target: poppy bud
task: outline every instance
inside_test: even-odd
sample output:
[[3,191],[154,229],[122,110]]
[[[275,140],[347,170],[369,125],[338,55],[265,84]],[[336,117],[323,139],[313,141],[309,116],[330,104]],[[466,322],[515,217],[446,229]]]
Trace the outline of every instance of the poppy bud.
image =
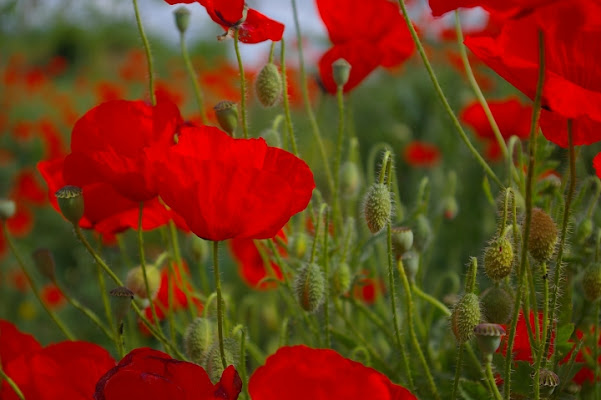
[[190,17],[190,11],[186,8],[180,5],[174,12],[174,14],[176,25],[180,33],[183,34],[185,33],[189,25]]
[[348,82],[350,74],[351,67],[350,63],[346,60],[341,58],[333,62],[332,66],[332,70],[333,76],[334,81],[338,87],[343,87]]
[[485,272],[489,278],[496,282],[508,276],[511,272],[514,258],[513,247],[510,241],[503,237],[493,240],[485,250],[484,259],[484,266]]
[[[208,353],[205,367],[206,371],[213,382],[218,382],[223,373],[224,369],[223,365],[218,341],[215,341]],[[224,338],[224,353],[226,362],[226,366],[233,365],[238,368],[240,357],[240,347],[237,341],[232,338]]]
[[187,328],[184,335],[184,347],[187,357],[193,362],[199,365],[203,364],[207,353],[213,343],[214,331],[214,325],[209,319],[200,317],[191,322]]
[[397,268],[404,268],[404,271],[407,277],[410,282],[414,282],[416,276],[419,268],[419,254],[414,252],[406,252],[398,261]]
[[232,136],[234,132],[238,125],[238,109],[236,103],[229,101],[222,101],[214,106],[215,113],[219,124],[221,128],[231,136]]
[[486,361],[492,361],[492,356],[497,350],[501,341],[501,337],[505,335],[506,331],[501,325],[489,323],[480,323],[474,329],[474,333],[477,339],[478,345]]
[[140,298],[153,298],[158,291],[161,281],[160,271],[155,266],[146,266],[146,272],[150,293],[150,297],[147,293],[143,270],[141,265],[130,270],[127,275],[125,282],[125,286]]
[[350,288],[351,282],[351,272],[350,268],[348,264],[343,262],[339,264],[337,268],[334,271],[333,279],[333,283],[332,287],[334,294],[338,296],[347,293]]
[[283,86],[282,83],[282,79],[277,67],[272,63],[268,63],[262,68],[257,77],[255,83],[255,91],[258,99],[264,107],[271,107],[277,104],[277,102],[281,99]]
[[114,289],[109,292],[112,300],[112,310],[116,320],[119,324],[123,320],[130,308],[134,295],[132,291],[125,287],[120,286]]
[[470,340],[474,334],[474,328],[480,323],[481,313],[478,297],[472,293],[467,293],[456,304],[451,315],[451,327],[458,343],[463,343]]
[[401,228],[397,228],[393,230],[392,241],[394,251],[397,259],[407,252],[412,248],[414,239],[413,231],[409,228],[403,227]]
[[593,264],[587,268],[582,279],[582,285],[586,299],[592,302],[600,298],[601,296],[601,264]]
[[413,231],[414,237],[414,245],[415,249],[422,253],[427,247],[431,241],[433,236],[432,232],[432,228],[429,219],[423,214],[418,214]]
[[191,251],[195,261],[198,263],[203,263],[207,260],[209,253],[209,247],[207,241],[195,235],[191,235],[190,243],[191,247]]
[[82,190],[80,187],[67,185],[58,190],[55,194],[60,209],[64,217],[74,225],[78,224],[84,213],[84,200],[82,194]]
[[13,217],[15,215],[16,211],[16,205],[14,201],[6,199],[0,199],[0,220],[6,220]]
[[443,214],[446,219],[451,220],[455,218],[458,213],[458,205],[457,201],[454,196],[448,196],[443,199]]
[[265,140],[268,146],[281,148],[282,146],[282,142],[280,134],[278,131],[271,128],[265,130],[261,133],[261,137]]
[[541,369],[539,374],[539,378],[540,392],[541,398],[547,398],[554,392],[555,388],[559,385],[560,381],[558,375],[551,371],[547,369]]
[[530,233],[528,239],[528,249],[533,258],[539,262],[544,262],[549,260],[553,255],[557,239],[558,230],[554,221],[546,212],[539,208],[534,208],[532,211]]
[[593,232],[593,228],[594,228],[592,219],[590,218],[585,218],[579,225],[576,232],[576,242],[581,244],[585,242],[591,235]]
[[315,312],[325,299],[325,280],[321,268],[315,263],[307,263],[299,270],[294,283],[295,292],[300,305],[305,310],[309,312]]
[[505,324],[510,320],[514,302],[512,295],[504,289],[499,287],[491,287],[483,292],[481,295],[481,300],[485,318],[487,322],[499,324]]
[[359,169],[356,163],[348,161],[341,165],[340,170],[340,186],[341,196],[344,198],[351,198],[355,197],[358,193],[360,189],[361,185],[361,178]]
[[392,211],[392,204],[389,190],[385,184],[378,183],[374,183],[368,190],[365,196],[364,203],[364,213],[368,228],[374,234],[380,232],[390,220]]
[[55,279],[55,262],[51,251],[45,248],[41,248],[36,250],[32,253],[32,257],[34,261],[36,267],[41,274],[45,277],[52,281],[56,280]]

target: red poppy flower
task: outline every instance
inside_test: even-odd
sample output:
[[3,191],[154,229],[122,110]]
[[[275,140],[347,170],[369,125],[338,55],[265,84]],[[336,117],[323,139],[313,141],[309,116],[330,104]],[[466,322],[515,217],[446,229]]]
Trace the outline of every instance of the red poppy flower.
[[[42,348],[33,337],[20,333],[10,322],[0,320],[0,358],[4,372],[14,380],[27,399],[62,400],[87,400],[92,397],[96,382],[106,371],[114,366],[115,362],[107,351],[95,344],[78,341],[72,341],[62,342]],[[2,382],[0,390],[0,397],[4,400],[17,400],[17,396],[6,382]]]
[[[275,282],[260,282],[270,274],[272,270],[275,274],[275,278],[282,281],[283,277],[280,267],[272,261],[268,261],[273,258],[270,249],[262,243],[251,239],[234,239],[229,242],[229,246],[235,258],[238,262],[238,270],[240,275],[249,286],[255,289],[265,290],[276,287]],[[279,245],[277,240],[273,237],[273,241],[279,249],[281,255],[285,255],[287,251]],[[282,229],[276,236],[282,238],[285,242],[286,236]],[[266,262],[270,262],[270,267],[266,267]],[[263,254],[267,259],[263,259]]]
[[590,144],[601,140],[601,63],[590,49],[595,47],[601,39],[601,3],[584,0],[557,1],[547,6],[538,8],[525,17],[507,22],[498,35],[489,36],[467,37],[465,43],[478,57],[510,83],[534,100],[538,76],[538,30],[543,31],[545,47],[545,79],[542,98],[543,112],[541,116],[541,126],[547,139],[563,147],[567,146],[567,129],[548,131],[554,125],[567,126],[567,117],[573,120],[574,145]]
[[[520,312],[516,328],[516,332],[514,340],[513,353],[513,361],[526,361],[530,363],[533,362],[531,346],[529,339],[528,330],[522,311]],[[508,336],[505,336],[501,345],[497,351],[501,351],[505,357],[507,350],[507,340]],[[551,345],[547,357],[550,357],[554,351],[554,342],[555,334],[553,333],[551,340]],[[529,319],[530,325],[534,330],[534,312],[530,310]],[[538,314],[539,326],[542,327],[543,321],[543,315],[540,311]],[[501,325],[507,330],[509,329],[509,325]],[[533,337],[536,332],[532,332]]]
[[23,169],[17,174],[15,186],[12,192],[12,197],[28,203],[39,205],[46,203],[46,194],[45,192],[38,182],[34,172],[32,169]]
[[330,39],[334,46],[323,55],[319,62],[320,77],[326,90],[331,93],[336,93],[337,88],[332,75],[332,63],[341,57],[351,64],[349,80],[344,87],[345,92],[352,90],[378,66],[391,67],[399,65],[413,54],[415,46],[397,5],[387,0],[372,0],[367,2],[359,0],[349,0],[342,4],[336,0],[317,0],[317,6],[321,17],[328,31]]
[[[369,305],[374,304],[378,297],[381,296],[385,289],[385,285],[383,281],[379,278],[373,278],[366,276],[359,280],[353,289],[353,297],[362,301]],[[364,273],[366,275],[369,273],[365,270]]]
[[258,368],[251,377],[249,383],[249,392],[253,400],[279,400],[283,396],[289,400],[301,400],[309,399],[318,400],[341,399],[349,400],[376,399],[386,399],[403,400],[418,399],[406,389],[401,386],[391,383],[388,377],[377,371],[362,364],[343,357],[332,349],[314,349],[301,345],[288,347],[282,347],[267,359],[265,365]]
[[52,310],[56,310],[60,308],[66,304],[66,299],[63,293],[57,286],[51,283],[42,287],[41,291],[41,295],[42,299],[47,306]]
[[293,215],[301,211],[307,206],[315,186],[312,172],[304,161],[281,149],[267,146],[263,139],[234,139],[215,127],[202,126],[198,127],[183,127],[178,144],[167,149],[147,149],[147,155],[152,160],[160,196],[168,206],[183,217],[190,230],[203,239],[217,241],[236,238],[261,239],[274,237]]
[[537,7],[551,3],[557,0],[429,0],[430,7],[434,16],[441,16],[447,12],[455,10],[459,8],[466,8],[481,7],[490,12],[495,13],[499,13],[505,16],[517,16],[529,11]]
[[150,400],[178,399],[185,400],[236,400],[242,388],[242,382],[233,365],[226,368],[219,382],[213,385],[206,371],[199,365],[174,359],[162,352],[148,348],[139,348],[132,351],[121,360],[118,365],[108,371],[97,383],[94,399],[99,400],[141,399]]
[[163,151],[174,143],[174,137],[182,121],[179,111],[175,105],[159,97],[157,106],[152,106],[140,101],[130,101],[120,100],[107,102],[93,108],[77,121],[73,129],[71,139],[71,153],[66,157],[63,172],[65,180],[70,184],[82,187],[94,183],[107,183],[123,196],[137,202],[149,200],[157,195],[144,150],[151,146],[157,146]]
[[[582,385],[586,382],[593,384],[595,380],[595,374],[594,369],[591,369],[589,365],[584,365],[574,376],[572,380],[579,385]],[[575,358],[575,362],[585,364],[588,359],[594,360],[593,352],[590,347],[584,346],[577,354]],[[559,363],[562,364],[569,362],[574,348],[564,357],[564,359]],[[577,329],[575,333],[578,339],[583,339],[584,334],[581,330]],[[596,361],[601,365],[601,354]],[[592,337],[594,331],[594,327],[591,327],[590,332]],[[598,339],[598,342],[601,346],[601,335]],[[588,343],[594,345],[594,343]],[[586,353],[587,357],[584,357]]]
[[439,163],[441,155],[440,150],[434,145],[426,142],[418,141],[413,141],[407,145],[404,150],[404,159],[410,166],[415,167],[431,168]]

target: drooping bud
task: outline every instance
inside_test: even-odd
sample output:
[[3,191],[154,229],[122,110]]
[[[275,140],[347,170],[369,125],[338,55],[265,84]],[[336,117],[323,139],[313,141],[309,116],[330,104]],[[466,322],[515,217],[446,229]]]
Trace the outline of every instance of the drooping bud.
[[351,278],[351,272],[350,268],[348,264],[343,262],[338,265],[333,274],[333,282],[332,289],[335,295],[339,296],[347,293],[350,288],[352,279]]
[[14,201],[13,200],[5,199],[0,199],[0,220],[6,220],[13,217],[15,215],[16,211],[16,205]]
[[369,189],[365,196],[364,203],[364,213],[368,228],[374,234],[380,232],[387,224],[391,218],[392,208],[392,204],[389,190],[385,184],[375,183]]
[[36,267],[41,274],[49,280],[54,281],[55,279],[55,262],[52,253],[49,249],[41,248],[36,250],[32,253],[32,257],[34,261]]
[[299,270],[294,283],[295,292],[299,303],[303,309],[309,312],[313,312],[317,310],[322,303],[325,297],[325,279],[321,269],[316,263],[307,263]]
[[419,214],[416,219],[415,224],[413,231],[414,239],[414,248],[420,252],[422,252],[427,248],[431,241],[433,236],[432,232],[432,228],[429,219],[423,214]]
[[255,91],[258,99],[264,107],[271,107],[277,104],[281,98],[283,88],[282,79],[277,67],[272,63],[268,63],[262,68],[257,77],[255,83]]
[[222,101],[214,106],[215,113],[219,124],[221,128],[231,136],[232,136],[238,125],[238,111],[237,104],[233,102],[229,101]]
[[199,365],[203,364],[213,342],[215,330],[214,324],[208,319],[199,317],[190,323],[187,328],[184,335],[184,347],[187,357],[193,362]]
[[582,285],[586,299],[592,302],[600,298],[601,298],[601,264],[597,263],[589,266],[586,270],[583,276],[582,281]]
[[399,228],[393,228],[392,243],[394,252],[397,259],[401,257],[412,248],[414,240],[413,232],[410,228],[404,227]]
[[514,300],[511,294],[501,287],[490,287],[481,294],[481,302],[485,320],[490,323],[501,324],[505,324],[509,322],[512,312],[514,304]]
[[174,12],[174,14],[176,25],[180,33],[183,34],[185,33],[189,25],[190,17],[190,12],[185,6],[179,6]]
[[485,360],[489,361],[492,359],[492,355],[496,352],[500,344],[502,336],[506,333],[504,328],[500,325],[491,323],[480,323],[474,329],[474,333],[477,339],[478,345],[482,353]]
[[484,266],[485,272],[489,278],[496,282],[503,279],[511,273],[514,258],[513,247],[510,241],[503,237],[492,240],[490,244],[485,250],[484,259]]
[[[210,377],[213,382],[218,382],[224,370],[218,340],[211,347],[208,353],[205,368]],[[240,347],[237,341],[232,338],[224,338],[224,353],[227,366],[233,365],[238,368],[240,357]]]
[[541,369],[539,374],[539,378],[540,392],[541,398],[547,398],[554,392],[555,388],[559,385],[560,381],[559,376],[552,371],[546,369]]
[[348,82],[350,74],[351,65],[348,61],[343,58],[340,58],[332,63],[332,67],[333,79],[337,86],[342,87]]
[[198,263],[204,263],[207,259],[209,255],[210,250],[207,241],[195,235],[190,235],[190,248],[195,261]]
[[60,209],[64,217],[73,224],[77,225],[84,214],[84,201],[81,188],[80,187],[68,185],[58,190],[55,194]]
[[400,258],[399,258],[397,267],[399,268],[403,267],[409,281],[412,282],[414,281],[418,271],[419,267],[419,261],[420,257],[418,253],[412,252],[407,252]]
[[158,291],[161,281],[160,271],[155,266],[146,266],[146,272],[150,293],[150,297],[146,290],[146,284],[144,278],[143,268],[139,266],[130,270],[127,275],[125,282],[125,286],[140,298],[153,298]]
[[282,140],[280,134],[277,130],[270,128],[268,128],[261,133],[261,137],[265,140],[268,146],[281,148],[282,146]]
[[134,295],[132,291],[125,287],[120,286],[114,289],[109,292],[112,300],[112,311],[115,318],[119,324],[123,320],[130,308]]
[[532,211],[530,233],[528,239],[528,249],[533,258],[539,262],[546,262],[552,257],[557,240],[558,230],[554,221],[546,212],[539,208],[534,208]]
[[341,165],[340,170],[340,186],[341,196],[344,198],[352,198],[358,195],[361,186],[361,177],[359,169],[356,163],[350,161],[346,161]]
[[458,343],[463,343],[470,340],[474,334],[474,328],[480,323],[481,317],[481,312],[478,297],[472,293],[467,293],[456,304],[451,315],[451,327]]

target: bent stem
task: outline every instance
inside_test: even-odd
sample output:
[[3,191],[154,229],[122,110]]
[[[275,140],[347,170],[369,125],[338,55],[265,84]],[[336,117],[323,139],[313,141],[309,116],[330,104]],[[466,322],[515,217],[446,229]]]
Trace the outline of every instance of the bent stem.
[[244,69],[239,48],[239,29],[235,29],[234,40],[234,46],[239,69],[240,79],[241,101],[241,114],[243,133],[244,138],[247,139],[248,137],[248,131],[246,109],[246,82],[245,78]]
[[194,69],[190,59],[185,41],[185,33],[180,31],[180,45],[182,56],[183,57],[187,72],[192,82],[193,86],[193,91],[199,108],[201,124],[206,124],[208,120],[206,114],[204,106],[204,102],[203,97],[200,86],[196,78]]
[[293,154],[298,157],[299,155],[293,128],[291,117],[290,107],[288,95],[288,88],[286,71],[285,56],[285,46],[284,37],[281,40],[281,53],[280,64],[282,80],[283,98],[283,103],[285,114],[286,126],[292,150]]
[[213,245],[213,256],[214,272],[216,289],[217,301],[218,332],[220,355],[224,370],[227,366],[225,355],[223,335],[223,321],[224,317],[222,299],[221,285],[219,271],[218,246],[219,242],[214,240]]
[[149,42],[145,33],[142,23],[139,11],[137,0],[132,0],[135,13],[135,16],[139,32],[142,40],[146,55],[149,74],[149,94],[152,106],[156,106],[156,98],[154,88],[154,68],[152,56]]
[[2,381],[6,381],[20,400],[25,400],[25,399],[24,395],[18,386],[14,381],[14,380],[7,375],[4,371],[1,364],[0,365],[0,383],[1,385]]

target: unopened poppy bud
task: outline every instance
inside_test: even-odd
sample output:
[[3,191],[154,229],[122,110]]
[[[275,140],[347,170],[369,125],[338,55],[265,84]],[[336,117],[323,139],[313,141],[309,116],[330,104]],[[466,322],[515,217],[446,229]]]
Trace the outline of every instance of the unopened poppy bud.
[[193,362],[199,365],[205,364],[204,363],[206,356],[213,342],[214,334],[214,324],[209,319],[200,317],[191,322],[187,328],[184,335],[184,349],[187,357]]
[[176,25],[180,33],[185,33],[189,25],[190,17],[190,11],[186,7],[180,6],[174,12],[174,14]]
[[294,283],[295,292],[300,305],[305,310],[309,312],[313,312],[317,310],[324,300],[325,296],[325,279],[321,269],[316,263],[307,263],[299,270]]
[[234,132],[238,125],[238,109],[236,103],[229,101],[222,101],[215,105],[214,108],[218,122],[221,128],[231,136],[232,136]]
[[209,255],[209,247],[207,241],[195,235],[191,235],[190,244],[190,248],[195,261],[198,263],[204,263],[207,259]]
[[13,217],[15,215],[16,211],[16,204],[13,200],[5,199],[0,199],[0,220],[6,220]]
[[268,63],[260,71],[255,81],[255,91],[258,99],[264,107],[272,107],[278,103],[282,96],[282,79],[277,67],[272,63]]
[[55,262],[52,253],[49,249],[41,248],[36,250],[32,253],[32,257],[34,261],[36,267],[41,274],[49,280],[54,281],[55,279]]
[[414,239],[414,248],[420,252],[422,252],[427,248],[431,241],[433,236],[432,232],[432,228],[429,219],[423,214],[419,214],[416,219],[415,224],[413,231]]
[[592,302],[600,298],[601,298],[601,264],[596,263],[589,266],[586,270],[582,279],[582,285],[586,299]]
[[130,308],[134,295],[132,291],[125,287],[121,286],[114,289],[109,292],[111,297],[112,309],[113,314],[117,322],[119,323],[123,320]]
[[332,288],[335,295],[339,296],[347,293],[350,288],[351,282],[351,272],[350,268],[348,264],[343,262],[339,264],[337,268],[334,271]]
[[282,146],[282,142],[280,134],[278,131],[271,128],[268,128],[261,133],[261,137],[264,139],[268,146],[281,148]]
[[534,208],[532,211],[530,233],[528,239],[528,249],[533,258],[539,262],[544,262],[549,260],[553,255],[557,239],[558,230],[554,221],[546,212],[539,208]]
[[337,86],[342,87],[348,82],[351,68],[351,64],[347,60],[340,58],[333,62],[332,67],[333,79]]
[[413,231],[410,228],[404,227],[393,229],[392,242],[393,248],[397,259],[401,257],[412,248],[414,239]]
[[339,175],[340,173],[340,190],[342,198],[352,198],[356,196],[359,192],[361,185],[361,177],[359,169],[356,163],[348,161],[341,165]]
[[591,218],[585,218],[579,225],[576,232],[576,242],[582,244],[590,237],[593,232],[593,228],[594,228],[593,222]]
[[[210,377],[213,382],[219,382],[224,370],[218,340],[211,347],[208,353],[205,368]],[[240,346],[237,340],[230,338],[224,338],[224,353],[226,362],[226,366],[233,365],[238,368],[240,357]]]
[[146,266],[146,272],[148,283],[148,287],[150,291],[150,297],[147,293],[143,270],[141,265],[130,270],[127,275],[125,282],[125,286],[129,289],[136,295],[141,298],[153,298],[158,291],[161,281],[160,271],[155,266]]
[[481,317],[481,312],[478,297],[472,293],[467,293],[456,304],[451,315],[451,327],[458,343],[463,343],[470,340],[474,334],[474,328],[480,323]]
[[77,225],[84,214],[84,201],[81,188],[80,187],[68,185],[58,190],[55,194],[60,209],[64,217],[73,224]]
[[488,323],[505,324],[510,320],[514,304],[514,300],[511,294],[501,287],[491,287],[483,292],[481,295],[481,301],[485,319]]
[[503,237],[492,240],[490,244],[485,250],[484,259],[484,269],[487,276],[496,282],[503,279],[511,273],[514,258],[513,247],[510,241]]
[[381,183],[375,183],[369,188],[364,200],[364,214],[369,230],[374,234],[380,232],[387,224],[391,218],[392,208],[390,193],[387,186]]
[[502,336],[504,336],[506,332],[504,328],[500,325],[491,323],[480,323],[473,329],[480,349],[485,360],[490,361],[492,360],[492,356],[497,350],[500,344]]
[[397,268],[404,268],[404,271],[407,277],[410,282],[414,282],[416,276],[419,268],[419,261],[420,257],[418,253],[412,252],[406,252],[400,259],[399,257]]
[[456,198],[453,196],[448,196],[443,199],[443,214],[446,219],[451,220],[455,218],[458,213],[459,206],[458,205]]
[[541,369],[539,374],[539,378],[540,392],[541,398],[547,398],[554,392],[555,388],[559,385],[560,381],[559,376],[552,371],[546,369]]

